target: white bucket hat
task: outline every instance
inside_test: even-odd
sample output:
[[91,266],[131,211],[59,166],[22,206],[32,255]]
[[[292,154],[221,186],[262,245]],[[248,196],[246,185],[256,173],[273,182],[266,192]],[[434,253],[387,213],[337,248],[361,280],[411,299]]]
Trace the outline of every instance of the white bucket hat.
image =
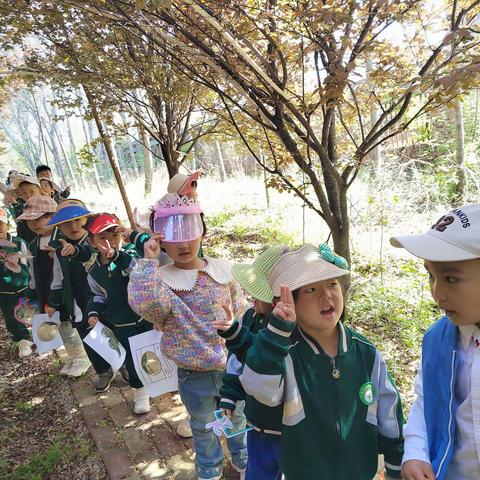
[[392,246],[405,249],[415,256],[425,260],[437,262],[460,261],[480,258],[480,204],[470,204],[452,210],[443,215],[425,234],[391,237],[390,242]]
[[307,244],[296,250],[284,253],[273,266],[268,277],[268,281],[275,297],[280,296],[280,287],[284,285],[288,286],[292,291],[309,284],[350,274],[347,263],[343,258],[336,255],[324,244],[319,248],[311,244]]

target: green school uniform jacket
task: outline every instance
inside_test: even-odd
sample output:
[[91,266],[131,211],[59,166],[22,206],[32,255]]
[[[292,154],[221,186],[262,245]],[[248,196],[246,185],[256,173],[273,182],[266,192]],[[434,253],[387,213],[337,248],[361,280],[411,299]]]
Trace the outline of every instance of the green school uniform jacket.
[[241,322],[235,321],[229,330],[217,332],[226,340],[226,346],[229,352],[227,363],[220,390],[221,399],[219,405],[222,408],[234,410],[237,401],[245,400],[245,407],[244,412],[247,419],[257,430],[269,435],[277,436],[281,435],[283,406],[270,407],[256,400],[254,396],[246,394],[240,381],[239,377],[242,372],[248,350],[253,344],[257,333],[267,325],[266,316],[256,314],[252,307],[243,314]]
[[28,226],[27,222],[24,220],[16,220],[23,212],[25,206],[25,202],[22,198],[18,198],[16,203],[9,206],[8,209],[15,221],[17,226],[17,236],[29,243],[35,239],[36,235]]
[[[89,295],[89,291],[87,279],[87,273],[91,266],[95,260],[95,254],[93,248],[87,243],[87,234],[78,241],[73,241],[61,234],[49,244],[56,249],[53,266],[53,276],[48,303],[52,308],[58,309],[63,306],[70,320],[74,322],[80,322],[82,319],[82,312],[86,307],[86,301]],[[76,254],[72,256],[67,256],[63,257],[60,253],[63,247],[59,239],[63,239],[76,246]],[[80,299],[85,299],[82,306]]]
[[[35,238],[27,245],[33,258],[29,260],[29,272],[30,276],[29,285],[29,290],[28,297],[34,299],[41,300],[40,290],[44,283],[47,276],[51,282],[52,272],[47,272],[41,271],[38,253],[40,245],[40,236],[35,236]],[[55,227],[52,232],[49,242],[49,246],[51,246],[51,242],[55,242],[61,232]],[[52,263],[52,270],[53,268],[53,261]]]
[[[27,260],[24,259],[19,262],[21,270],[18,274],[7,268],[2,262],[0,265],[0,294],[13,295],[18,294],[27,290],[29,282],[29,273]],[[7,234],[7,240],[14,243],[17,247],[0,247],[8,253],[13,253],[20,252],[18,253],[28,254],[29,252],[27,243],[21,238]]]
[[133,244],[129,244],[122,247],[108,264],[102,264],[99,253],[88,274],[87,278],[91,293],[91,298],[87,307],[87,318],[91,316],[98,316],[101,321],[116,325],[123,325],[137,322],[141,317],[130,308],[128,301],[128,289],[129,276],[136,263],[139,253]]
[[245,366],[240,379],[246,392],[265,405],[272,407],[279,405],[283,407],[281,446],[281,469],[288,480],[370,480],[376,475],[378,454],[384,454],[387,472],[390,477],[400,478],[400,470],[403,453],[403,416],[400,398],[379,351],[363,336],[339,323],[339,343],[337,356],[333,359],[327,356],[317,342],[293,323],[284,321],[271,315],[268,326],[257,334],[254,344],[248,351]]

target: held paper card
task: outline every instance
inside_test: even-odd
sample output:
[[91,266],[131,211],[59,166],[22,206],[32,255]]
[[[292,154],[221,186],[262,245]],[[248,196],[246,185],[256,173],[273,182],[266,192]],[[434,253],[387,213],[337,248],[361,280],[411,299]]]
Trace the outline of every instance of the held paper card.
[[133,360],[136,371],[141,381],[146,388],[150,397],[155,397],[168,392],[172,392],[178,390],[177,366],[172,361],[165,357],[161,351],[161,339],[163,334],[155,330],[150,331],[129,338],[130,346]]
[[125,361],[126,353],[125,349],[115,336],[111,329],[99,322],[95,326],[84,339],[84,342],[97,352],[106,361],[111,365],[113,371],[118,371]]
[[32,317],[32,336],[38,352],[40,354],[49,352],[62,346],[63,342],[59,332],[60,318],[59,312],[57,311],[50,317],[46,314],[37,314]]

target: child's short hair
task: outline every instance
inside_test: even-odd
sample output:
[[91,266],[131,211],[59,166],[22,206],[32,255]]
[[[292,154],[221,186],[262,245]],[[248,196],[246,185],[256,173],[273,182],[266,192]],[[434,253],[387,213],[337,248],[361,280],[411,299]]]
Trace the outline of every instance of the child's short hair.
[[51,168],[47,165],[45,164],[43,164],[36,167],[36,175],[44,171],[47,171],[52,172]]

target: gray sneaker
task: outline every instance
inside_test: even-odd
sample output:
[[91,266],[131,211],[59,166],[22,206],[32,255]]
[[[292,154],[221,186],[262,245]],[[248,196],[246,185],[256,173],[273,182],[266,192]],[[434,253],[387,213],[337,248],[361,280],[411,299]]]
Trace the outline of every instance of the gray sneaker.
[[127,384],[129,384],[129,375],[125,365],[122,365],[122,367],[120,367],[119,372],[123,381]]
[[111,369],[106,372],[101,374],[96,375],[96,377],[92,382],[96,392],[100,393],[104,392],[108,390],[114,378],[114,373]]

